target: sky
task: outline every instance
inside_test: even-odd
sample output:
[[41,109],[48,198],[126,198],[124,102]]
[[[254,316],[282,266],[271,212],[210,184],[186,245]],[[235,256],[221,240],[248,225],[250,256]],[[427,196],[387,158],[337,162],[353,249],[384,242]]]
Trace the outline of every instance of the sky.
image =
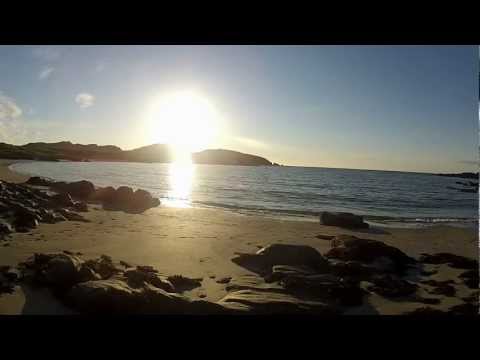
[[[75,143],[111,144],[130,149],[166,140],[162,135],[180,131],[187,141],[195,141],[207,136],[202,129],[215,127],[215,134],[208,133],[208,142],[197,144],[210,148],[223,148],[260,155],[271,161],[287,165],[430,172],[478,171],[479,81],[479,46],[259,46],[0,46],[0,141],[10,143],[71,141]],[[190,123],[171,121],[175,126],[168,129],[160,111],[153,111],[168,94],[192,94],[208,103],[208,119],[191,117]],[[199,102],[179,102],[193,114],[199,107]]]

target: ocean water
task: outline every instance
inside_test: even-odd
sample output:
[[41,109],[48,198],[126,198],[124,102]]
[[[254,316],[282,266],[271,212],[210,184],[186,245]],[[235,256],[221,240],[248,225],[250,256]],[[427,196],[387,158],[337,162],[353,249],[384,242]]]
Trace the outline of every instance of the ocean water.
[[144,189],[159,197],[164,205],[171,206],[216,207],[249,214],[260,214],[276,216],[301,217],[305,219],[316,219],[319,211],[345,211],[364,215],[369,222],[379,222],[383,224],[413,224],[454,223],[464,226],[476,226],[478,222],[478,194],[460,192],[446,187],[462,187],[454,183],[463,179],[434,176],[427,174],[385,171],[293,167],[260,167],[238,166],[101,162],[21,162],[11,165],[12,170],[30,175],[37,175],[64,181],[88,180],[99,186],[127,186]]

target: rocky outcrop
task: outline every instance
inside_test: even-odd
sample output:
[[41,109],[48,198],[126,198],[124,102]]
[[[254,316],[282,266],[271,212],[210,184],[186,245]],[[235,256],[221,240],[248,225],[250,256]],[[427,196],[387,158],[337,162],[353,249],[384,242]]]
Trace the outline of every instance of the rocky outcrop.
[[466,269],[472,269],[478,271],[479,265],[477,260],[453,254],[447,253],[428,254],[422,253],[419,261],[426,264],[448,264],[451,268]]
[[369,224],[364,222],[363,217],[358,215],[355,215],[351,213],[341,212],[321,212],[319,216],[320,224],[330,226],[345,227],[343,228],[361,229],[368,228]]
[[71,197],[84,200],[88,199],[95,191],[94,185],[90,182],[85,180],[73,182],[68,183],[66,182],[55,182],[50,185],[51,188],[60,193],[69,194]]
[[[68,193],[51,194],[48,190],[35,187],[36,185],[16,184],[0,181],[0,238],[4,238],[7,235],[13,232],[28,232],[35,228],[41,223],[47,223],[51,224],[66,220],[77,221],[88,221],[82,216],[76,213],[79,211],[84,212],[88,211],[87,203],[80,201],[74,201]],[[45,185],[44,179],[36,177],[29,183]]]
[[131,187],[122,186],[114,191],[104,189],[96,196],[104,199],[102,200],[104,209],[111,210],[118,210],[133,213],[141,213],[150,208],[160,206],[160,199],[152,197],[150,193],[141,189],[137,189],[135,192]]
[[[382,242],[374,240],[358,238],[354,236],[346,235],[338,235],[332,241],[332,249],[327,252],[325,257],[337,259],[344,261],[356,261],[363,264],[356,263],[345,265],[343,269],[337,269],[340,271],[353,271],[353,267],[362,272],[392,272],[403,273],[409,265],[415,264],[416,260],[410,257],[397,248],[387,245]],[[364,267],[363,263],[369,264],[368,268]]]
[[233,262],[250,270],[265,275],[270,274],[274,265],[288,265],[292,266],[301,265],[307,266],[320,271],[325,271],[328,266],[327,260],[315,249],[309,246],[282,244],[274,244],[261,249],[255,254],[239,253],[236,257],[232,259]]

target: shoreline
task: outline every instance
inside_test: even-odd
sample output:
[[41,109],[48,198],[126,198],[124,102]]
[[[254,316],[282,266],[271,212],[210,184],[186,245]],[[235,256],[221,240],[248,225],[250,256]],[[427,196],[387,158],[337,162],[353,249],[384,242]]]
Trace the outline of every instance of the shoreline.
[[[207,202],[191,202],[186,205],[179,205],[176,200],[172,201],[161,197],[162,207],[183,208],[214,209],[247,216],[256,216],[281,220],[287,220],[305,222],[314,222],[318,221],[318,213],[307,211],[285,210],[246,208],[233,206],[212,205]],[[396,217],[376,215],[362,215],[365,221],[372,226],[391,228],[422,228],[440,225],[477,229],[479,223],[477,218],[455,218],[451,217],[447,218],[435,217]],[[12,170],[8,167],[19,162],[35,162],[35,160],[18,160],[0,159],[0,180],[15,182],[24,182],[31,176],[39,176],[35,174],[26,174]]]
[[[216,302],[228,294],[225,285],[216,281],[228,277],[236,278],[253,275],[251,271],[234,263],[232,259],[238,253],[255,253],[258,249],[275,244],[308,245],[324,255],[331,249],[331,242],[322,237],[349,235],[375,240],[397,248],[414,258],[419,258],[422,253],[448,253],[478,259],[478,232],[473,229],[448,226],[444,224],[419,228],[388,228],[376,226],[363,230],[352,230],[322,225],[317,221],[301,221],[254,215],[249,216],[216,208],[178,208],[162,206],[150,209],[140,214],[130,214],[119,211],[104,211],[101,206],[89,204],[89,211],[81,214],[90,222],[66,221],[54,224],[41,223],[38,227],[26,233],[12,233],[0,248],[0,265],[14,266],[36,253],[60,253],[64,251],[81,252],[85,259],[96,258],[104,254],[131,264],[152,266],[165,274],[179,274],[194,278],[202,278],[201,286],[185,293],[188,298]],[[20,285],[13,294],[0,294],[0,314],[64,314],[70,312],[46,291],[37,292]],[[426,306],[417,302],[392,300],[372,293],[361,307],[349,309],[349,314],[400,314]],[[436,271],[433,279],[439,281],[455,279],[457,290],[456,297],[435,296],[442,301],[430,307],[443,311],[462,303],[462,298],[471,295],[458,276],[462,271],[443,265],[432,265],[427,268]],[[29,177],[13,176],[7,165],[16,161],[0,161],[0,178],[14,178],[21,183]],[[420,290],[421,297],[430,289],[422,286]]]

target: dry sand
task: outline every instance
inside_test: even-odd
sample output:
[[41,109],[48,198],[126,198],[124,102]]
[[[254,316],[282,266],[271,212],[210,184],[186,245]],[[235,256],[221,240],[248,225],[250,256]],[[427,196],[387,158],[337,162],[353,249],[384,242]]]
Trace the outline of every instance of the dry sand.
[[[288,220],[246,215],[212,209],[158,207],[141,214],[129,214],[113,211],[105,211],[96,206],[90,206],[90,211],[84,215],[91,223],[65,222],[54,224],[41,224],[30,233],[16,233],[10,236],[6,246],[0,246],[0,265],[14,265],[30,256],[35,252],[60,252],[64,250],[83,253],[86,258],[107,254],[117,260],[123,260],[133,264],[152,265],[165,274],[181,274],[193,277],[203,277],[202,287],[185,294],[194,298],[205,295],[207,300],[217,301],[225,295],[225,285],[216,283],[218,279],[228,276],[233,277],[251,272],[230,261],[236,252],[255,252],[261,247],[275,243],[303,244],[313,246],[324,254],[330,247],[330,241],[315,238],[319,234],[350,234],[382,241],[398,248],[415,257],[422,253],[447,252],[478,259],[478,230],[447,226],[435,226],[417,229],[375,228],[360,232],[325,226],[316,222]],[[0,296],[0,314],[41,313],[69,313],[69,310],[54,302],[49,294],[37,292],[33,295],[29,289],[19,288],[14,294]],[[349,313],[388,314],[399,313],[426,305],[388,300],[376,295],[370,295],[363,307],[350,309]],[[457,297],[443,299],[441,304],[431,307],[443,309],[463,302],[458,298],[471,294],[471,290],[460,284],[457,288]],[[454,279],[462,272],[444,265],[431,265],[440,272],[430,278],[437,280]],[[22,175],[13,176],[5,167],[8,161],[0,162],[0,179],[22,181]]]

